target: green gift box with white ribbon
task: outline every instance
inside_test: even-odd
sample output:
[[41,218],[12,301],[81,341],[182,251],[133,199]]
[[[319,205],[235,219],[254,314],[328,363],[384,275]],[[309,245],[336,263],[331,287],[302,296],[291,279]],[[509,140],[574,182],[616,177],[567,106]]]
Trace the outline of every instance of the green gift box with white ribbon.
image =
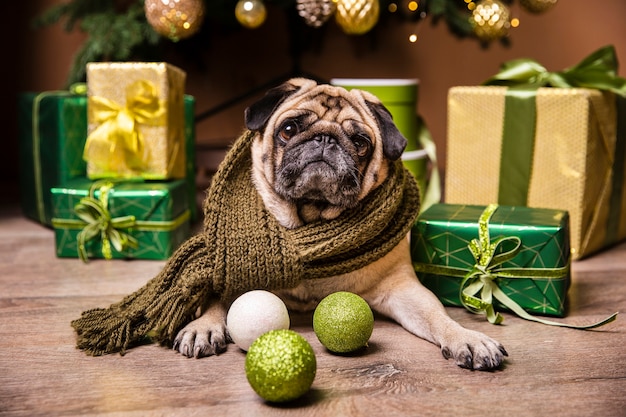
[[494,310],[510,310],[515,308],[505,304],[510,300],[527,312],[540,315],[563,316],[566,310],[566,296],[570,283],[570,255],[569,216],[567,211],[512,206],[436,204],[421,214],[412,231],[411,238],[411,254],[415,269],[421,282],[438,296],[446,306],[465,306],[474,311],[488,310],[490,302]]
[[64,186],[52,188],[53,216],[52,223],[55,233],[57,257],[78,257],[86,261],[90,258],[119,259],[146,259],[163,260],[169,258],[178,246],[190,236],[190,215],[187,185],[185,180],[160,181],[129,181],[101,180],[93,181],[86,178],[78,178],[67,182]]

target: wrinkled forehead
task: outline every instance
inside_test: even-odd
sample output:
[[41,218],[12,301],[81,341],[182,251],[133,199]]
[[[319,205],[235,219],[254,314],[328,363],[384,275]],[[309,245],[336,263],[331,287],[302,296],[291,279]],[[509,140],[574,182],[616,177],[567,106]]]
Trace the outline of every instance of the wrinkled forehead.
[[373,115],[367,104],[367,101],[379,101],[374,97],[368,97],[363,91],[357,90],[347,90],[341,87],[326,85],[318,85],[312,89],[293,96],[286,100],[283,104],[285,111],[290,112],[314,113],[320,120],[350,120],[368,123],[372,121]]

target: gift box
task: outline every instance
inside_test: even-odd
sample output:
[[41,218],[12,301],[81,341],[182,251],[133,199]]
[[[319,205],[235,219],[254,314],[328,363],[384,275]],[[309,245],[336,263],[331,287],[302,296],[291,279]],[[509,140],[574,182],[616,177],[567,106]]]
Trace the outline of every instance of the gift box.
[[420,215],[411,233],[411,254],[414,267],[421,282],[438,296],[445,306],[464,306],[473,311],[491,311],[494,319],[498,310],[524,311],[531,314],[561,316],[565,314],[566,296],[570,283],[570,248],[569,217],[567,211],[524,207],[491,205],[485,206],[446,204],[435,204]]
[[168,63],[125,62],[103,63],[87,63],[88,111],[88,135],[83,155],[87,162],[87,176],[92,179],[105,178],[141,178],[155,180],[184,178],[186,169],[184,111],[184,95],[186,75],[184,71]]
[[51,193],[53,200],[54,216],[52,223],[55,232],[56,252],[59,257],[101,258],[110,259],[132,258],[139,259],[167,259],[181,243],[189,237],[190,231],[187,184],[185,180],[159,181],[123,181],[101,180],[94,181],[84,178],[78,178],[68,182],[65,186],[52,188]]
[[[484,205],[492,203],[567,210],[570,214],[572,254],[574,259],[579,259],[626,238],[626,194],[625,189],[626,119],[626,83],[613,75],[611,49],[605,48],[593,54],[577,66],[559,73],[549,73],[533,61],[523,60],[508,63],[500,74],[486,83],[495,85],[450,88],[448,99],[448,134],[445,197],[445,203]],[[571,86],[592,86],[593,82],[582,82],[589,73],[596,79],[605,74],[598,88],[610,89],[575,88]],[[536,80],[551,80],[548,87]]]
[[49,91],[38,93],[31,92],[19,94],[18,102],[20,203],[24,215],[45,225],[50,226],[52,215],[52,203],[49,191],[51,187],[65,182],[73,178],[85,175],[86,167],[82,154],[87,134],[87,97],[83,94],[75,94],[69,91]]

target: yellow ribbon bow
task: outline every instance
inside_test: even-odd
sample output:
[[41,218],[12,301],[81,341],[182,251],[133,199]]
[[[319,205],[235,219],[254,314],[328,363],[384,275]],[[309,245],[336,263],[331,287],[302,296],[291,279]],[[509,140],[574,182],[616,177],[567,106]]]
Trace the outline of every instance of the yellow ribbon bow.
[[[112,254],[111,245],[117,252],[122,252],[129,247],[136,248],[139,242],[132,236],[120,230],[135,226],[135,217],[130,215],[113,218],[108,210],[108,195],[113,186],[113,182],[107,181],[105,182],[96,182],[91,187],[88,196],[81,199],[74,209],[77,216],[87,224],[77,235],[79,258],[85,262],[89,261],[86,247],[87,243],[99,236],[101,241],[102,253],[105,259],[112,259]],[[95,189],[99,189],[100,193],[99,198],[95,197]]]
[[95,123],[99,125],[87,138],[84,151],[83,158],[97,167],[98,171],[121,173],[128,171],[142,170],[149,163],[146,155],[144,137],[138,125],[161,126],[165,125],[165,108],[164,101],[159,99],[156,87],[150,81],[140,80],[129,85],[126,90],[126,105],[122,107],[113,101],[100,96],[90,96],[88,104],[89,118],[91,123]]

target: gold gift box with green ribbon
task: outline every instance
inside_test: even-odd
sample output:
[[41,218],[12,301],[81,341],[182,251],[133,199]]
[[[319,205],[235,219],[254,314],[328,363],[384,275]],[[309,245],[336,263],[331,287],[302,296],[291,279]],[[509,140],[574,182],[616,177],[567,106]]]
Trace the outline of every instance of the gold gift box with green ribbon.
[[572,258],[579,259],[626,238],[626,80],[616,76],[617,62],[613,47],[604,47],[591,54],[577,65],[560,72],[549,72],[537,62],[526,59],[505,62],[501,72],[480,86],[450,88],[448,99],[448,133],[445,196],[446,203],[486,205],[491,203],[566,210],[570,213]]
[[184,97],[186,73],[173,65],[165,63],[133,62],[87,63],[88,111],[88,136],[85,144],[83,156],[87,163],[87,176],[92,179],[105,178],[140,178],[156,180],[185,178]]
[[178,246],[190,236],[190,213],[188,205],[187,183],[183,180],[161,181],[140,181],[98,180],[94,181],[84,178],[79,178],[67,182],[64,186],[52,188],[54,215],[52,222],[55,232],[57,257],[78,257],[86,261],[90,258],[121,259],[131,258],[163,260],[169,258]]

